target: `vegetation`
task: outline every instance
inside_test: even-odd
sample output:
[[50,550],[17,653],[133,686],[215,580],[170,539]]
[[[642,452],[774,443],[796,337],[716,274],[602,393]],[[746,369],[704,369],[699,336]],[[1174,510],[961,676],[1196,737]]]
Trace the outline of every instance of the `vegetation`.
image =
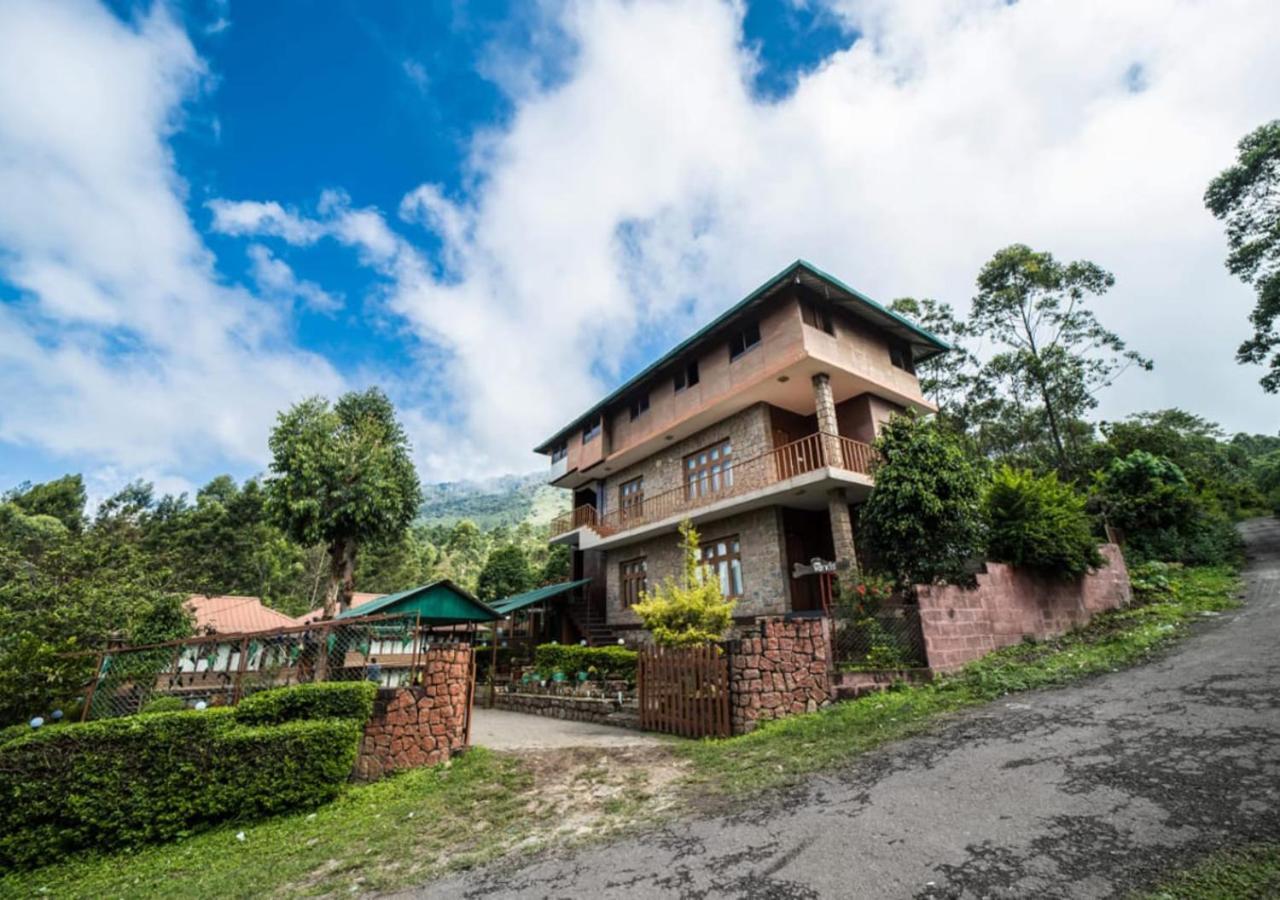
[[692,524],[687,520],[680,525],[684,568],[679,579],[668,576],[656,591],[646,593],[632,609],[660,646],[690,646],[722,639],[732,622],[732,611],[736,601],[724,598],[718,574],[705,570],[701,563],[700,536]]
[[1030,471],[1003,466],[995,472],[984,498],[983,507],[987,531],[987,554],[989,559],[1034,569],[1049,575],[1064,578],[1076,578],[1102,563],[1091,521],[1085,509],[1085,499],[1070,486],[1059,481],[1056,471],[1039,477]]
[[943,579],[963,579],[967,567],[980,553],[982,538],[980,507],[981,471],[962,439],[936,421],[896,417],[885,426],[875,444],[880,460],[874,469],[875,487],[861,513],[857,525],[861,545],[876,567],[890,574],[901,587]]
[[499,548],[490,553],[477,581],[477,595],[482,601],[493,602],[528,591],[534,586],[535,578],[525,550],[517,544],[510,544]]
[[807,772],[830,768],[889,741],[918,733],[936,724],[941,716],[1015,692],[1057,685],[1142,662],[1186,632],[1187,624],[1205,613],[1234,607],[1238,580],[1230,567],[1172,568],[1169,588],[1147,603],[1099,615],[1087,627],[1048,641],[1021,644],[992,653],[954,675],[923,685],[908,686],[832,706],[820,712],[772,721],[746,736],[684,745],[682,749],[694,763],[700,789],[738,795],[783,782]]
[[310,398],[281,414],[268,442],[273,456],[267,487],[270,508],[277,523],[299,544],[325,546],[329,562],[329,578],[323,605],[326,619],[349,607],[354,588],[358,550],[365,544],[392,541],[404,535],[422,499],[407,437],[387,396],[377,388],[345,394],[332,406],[321,398]]
[[259,691],[243,699],[235,708],[237,722],[249,725],[274,725],[292,721],[315,719],[349,719],[364,722],[372,716],[373,702],[377,688],[372,682],[319,682]]
[[1257,300],[1249,319],[1255,333],[1237,349],[1237,361],[1242,364],[1261,364],[1268,367],[1259,381],[1267,392],[1280,392],[1280,227],[1280,119],[1260,127],[1239,141],[1237,162],[1215,178],[1206,190],[1205,203],[1211,212],[1226,223],[1229,252],[1226,262],[1229,271],[1255,288]]
[[[259,703],[249,697],[244,708],[152,713],[37,730],[0,746],[0,865],[31,867],[78,848],[120,848],[170,840],[227,820],[247,820],[294,809],[314,807],[338,796],[351,771],[363,726],[371,710],[373,686],[360,684],[323,692],[306,692],[300,702],[291,702],[287,695],[297,687],[268,692]],[[310,713],[320,713],[325,718],[305,718]]]
[[1148,893],[1141,895],[1146,900],[1268,900],[1280,895],[1280,844],[1269,842],[1221,850],[1210,855],[1196,864],[1169,877]]
[[619,646],[589,647],[571,644],[553,644],[542,644],[535,649],[534,666],[541,675],[549,676],[558,671],[571,678],[579,672],[594,672],[598,677],[623,680],[635,684],[638,652]]

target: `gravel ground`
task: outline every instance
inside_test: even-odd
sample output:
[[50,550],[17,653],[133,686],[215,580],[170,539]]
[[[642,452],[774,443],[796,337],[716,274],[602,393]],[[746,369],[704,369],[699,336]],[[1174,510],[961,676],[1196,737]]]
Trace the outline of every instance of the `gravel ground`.
[[977,898],[982,897],[1090,898],[1120,896],[1220,846],[1280,836],[1280,521],[1256,519],[1241,526],[1250,550],[1246,606],[1198,625],[1197,633],[1156,662],[1061,689],[1027,694],[974,711],[935,733],[870,753],[843,771],[810,778],[798,787],[757,797],[730,814],[684,820],[621,842],[540,857],[517,867],[497,865],[424,886],[414,896],[426,898],[503,897]]

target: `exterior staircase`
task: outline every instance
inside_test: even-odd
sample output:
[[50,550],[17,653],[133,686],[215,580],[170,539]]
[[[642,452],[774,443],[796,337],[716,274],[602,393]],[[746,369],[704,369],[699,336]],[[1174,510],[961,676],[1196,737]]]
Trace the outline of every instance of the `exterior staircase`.
[[570,619],[588,644],[593,647],[617,644],[618,632],[606,623],[602,614],[592,609],[583,592],[578,591],[570,600],[566,607]]

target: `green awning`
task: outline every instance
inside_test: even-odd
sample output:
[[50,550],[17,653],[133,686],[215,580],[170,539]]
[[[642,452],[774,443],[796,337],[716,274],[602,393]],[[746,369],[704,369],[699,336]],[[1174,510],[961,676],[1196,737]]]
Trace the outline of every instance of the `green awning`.
[[442,579],[428,584],[385,596],[339,613],[337,619],[347,619],[373,615],[401,614],[409,617],[416,616],[425,625],[443,625],[493,621],[503,617],[497,611],[448,579]]
[[591,579],[583,579],[545,586],[495,602],[492,607],[496,611],[502,616],[506,616],[512,612],[543,600],[558,596],[576,588],[589,583]]

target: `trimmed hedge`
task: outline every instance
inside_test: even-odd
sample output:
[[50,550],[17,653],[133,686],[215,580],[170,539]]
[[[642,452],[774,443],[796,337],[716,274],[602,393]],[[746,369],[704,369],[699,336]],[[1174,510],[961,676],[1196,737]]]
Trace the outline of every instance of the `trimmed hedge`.
[[534,665],[540,674],[550,675],[557,670],[570,677],[581,671],[586,671],[594,667],[601,677],[623,679],[634,683],[636,676],[637,652],[620,646],[586,647],[580,645],[551,643],[540,645],[535,650]]
[[983,507],[987,527],[988,557],[993,560],[1034,569],[1051,576],[1066,579],[1078,578],[1103,563],[1085,506],[1085,499],[1069,485],[1061,482],[1055,472],[1040,477],[1028,470],[1012,468],[1006,465],[995,471],[984,498]]
[[[34,867],[81,848],[115,849],[174,839],[225,821],[249,819],[331,801],[348,781],[372,702],[373,685],[352,684],[334,685],[342,690],[317,692],[294,688],[269,691],[246,700],[242,707],[145,714],[40,730],[0,746],[0,866]],[[249,724],[243,719],[281,722],[263,725]],[[302,700],[280,696],[288,692],[301,692]],[[310,710],[325,717],[304,720]],[[346,718],[331,717],[334,710],[344,710]]]
[[372,713],[377,687],[372,681],[353,682],[325,682],[265,690],[245,697],[235,709],[237,721],[249,725],[267,725],[299,720],[330,718],[368,720]]

